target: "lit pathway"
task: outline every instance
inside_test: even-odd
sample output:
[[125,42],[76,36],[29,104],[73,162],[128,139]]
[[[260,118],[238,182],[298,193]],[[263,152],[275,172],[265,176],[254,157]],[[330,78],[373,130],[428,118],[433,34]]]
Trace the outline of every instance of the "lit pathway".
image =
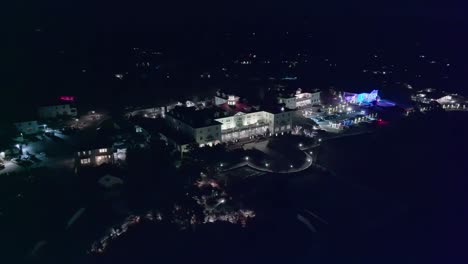
[[[286,170],[278,170],[280,171],[269,169],[271,168],[256,165],[249,161],[244,161],[222,170],[223,172],[239,168],[245,166],[247,166],[258,171],[264,172],[281,173],[285,174],[288,173],[293,173],[302,171],[308,169],[313,163],[313,157],[307,153],[304,149],[300,149],[303,150],[306,155],[306,159],[304,163],[304,164],[299,167],[295,168],[291,168]],[[317,145],[312,146],[316,148]],[[311,147],[306,148],[310,150]]]

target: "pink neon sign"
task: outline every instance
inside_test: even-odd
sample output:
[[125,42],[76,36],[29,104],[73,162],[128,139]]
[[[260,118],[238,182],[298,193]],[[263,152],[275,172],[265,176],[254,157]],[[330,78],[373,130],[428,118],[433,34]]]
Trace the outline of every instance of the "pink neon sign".
[[65,101],[74,101],[75,99],[75,97],[73,96],[60,96],[60,98],[59,96],[60,100]]

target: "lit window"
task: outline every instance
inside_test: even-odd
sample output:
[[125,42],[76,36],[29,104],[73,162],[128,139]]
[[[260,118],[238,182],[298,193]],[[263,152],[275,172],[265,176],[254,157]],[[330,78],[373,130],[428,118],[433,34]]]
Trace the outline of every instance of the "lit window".
[[103,153],[107,152],[107,149],[105,148],[101,149],[99,149],[99,153]]
[[89,164],[90,162],[90,158],[85,158],[87,159],[81,159],[80,163],[81,161],[81,164]]

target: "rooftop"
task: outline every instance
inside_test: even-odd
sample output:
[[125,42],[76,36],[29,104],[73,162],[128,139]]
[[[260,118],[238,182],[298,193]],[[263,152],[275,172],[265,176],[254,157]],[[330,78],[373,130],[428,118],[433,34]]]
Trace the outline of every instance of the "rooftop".
[[221,125],[220,122],[214,120],[217,110],[213,108],[197,109],[194,107],[189,107],[177,106],[167,114],[170,115],[186,123],[195,128],[217,125]]

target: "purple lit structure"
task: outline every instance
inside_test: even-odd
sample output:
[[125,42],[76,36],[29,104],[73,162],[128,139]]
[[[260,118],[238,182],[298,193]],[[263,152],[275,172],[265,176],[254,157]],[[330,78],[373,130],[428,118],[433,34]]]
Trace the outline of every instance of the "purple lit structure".
[[344,101],[345,101],[352,104],[365,105],[376,103],[376,105],[383,107],[391,107],[397,105],[393,102],[388,100],[383,99],[382,100],[378,94],[378,90],[373,90],[372,92],[368,93],[360,93],[358,94],[354,93],[344,92],[343,97]]
[[369,104],[380,100],[380,98],[378,95],[378,90],[374,90],[370,93],[360,93],[360,94],[344,92],[343,97],[346,102],[356,104]]

